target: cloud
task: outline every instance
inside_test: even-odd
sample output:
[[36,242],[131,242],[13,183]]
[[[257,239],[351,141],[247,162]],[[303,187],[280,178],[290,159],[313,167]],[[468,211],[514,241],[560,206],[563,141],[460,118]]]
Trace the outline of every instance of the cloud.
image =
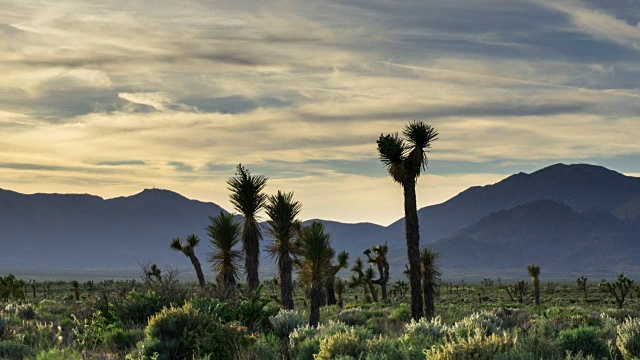
[[402,216],[401,203],[390,209],[399,192],[377,160],[375,141],[381,133],[399,132],[407,121],[415,119],[430,121],[442,134],[431,151],[429,174],[424,180],[424,204],[441,201],[471,185],[493,181],[520,169],[533,170],[553,162],[593,160],[632,172],[640,153],[638,142],[640,56],[635,46],[638,30],[633,9],[622,11],[601,1],[569,2],[492,0],[479,3],[457,0],[444,2],[372,0],[310,2],[196,1],[157,4],[117,0],[106,3],[60,1],[45,7],[35,1],[25,0],[0,10],[4,25],[0,27],[0,71],[7,75],[0,87],[0,156],[7,161],[0,170],[5,185],[26,191],[88,192],[115,197],[153,186],[170,188],[193,198],[226,202],[226,182],[240,162],[272,179],[270,189],[294,190],[304,200],[306,216],[338,219],[391,221]]

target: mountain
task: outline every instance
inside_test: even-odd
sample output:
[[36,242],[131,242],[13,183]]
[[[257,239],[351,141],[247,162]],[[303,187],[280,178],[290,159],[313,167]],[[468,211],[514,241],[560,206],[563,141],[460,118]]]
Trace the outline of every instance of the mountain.
[[[491,213],[542,199],[552,200],[566,205],[579,212],[594,208],[611,211],[625,204],[631,199],[640,199],[640,178],[626,176],[603,167],[585,164],[568,165],[556,164],[530,174],[520,173],[511,176],[493,185],[471,187],[446,202],[420,209],[418,213],[421,229],[421,238],[428,243],[432,243],[455,232],[463,227],[470,225]],[[388,227],[388,235],[397,241],[401,240],[398,235],[404,233],[404,219],[400,219]]]
[[203,235],[209,216],[225,210],[215,204],[191,200],[171,191],[156,189],[147,189],[138,194],[106,200],[93,195],[59,194],[40,194],[26,195],[0,189],[0,226],[3,230],[1,243],[4,250],[0,254],[0,268],[24,268],[40,271],[55,269],[105,268],[137,268],[137,261],[164,261],[175,264],[180,259],[169,251],[169,242],[172,237],[196,233]]
[[[470,188],[441,204],[426,207],[419,210],[422,240],[444,253],[442,263],[445,276],[473,276],[478,278],[490,273],[499,274],[511,271],[521,274],[528,263],[539,263],[544,271],[554,272],[559,277],[586,269],[602,274],[621,271],[640,273],[640,250],[640,178],[630,177],[602,167],[583,164],[573,165],[556,164],[529,174],[521,173],[510,176],[495,184]],[[48,274],[63,271],[71,273],[96,274],[118,270],[125,276],[140,276],[139,262],[155,262],[162,266],[170,265],[187,274],[194,272],[189,261],[184,255],[169,250],[170,238],[196,233],[202,240],[197,252],[206,271],[206,253],[210,251],[204,227],[209,223],[208,217],[226,211],[214,203],[197,201],[168,190],[147,189],[135,195],[109,199],[79,194],[24,194],[0,189],[0,247],[0,272],[40,272]],[[324,223],[337,251],[348,250],[353,261],[371,246],[388,242],[392,277],[399,279],[407,261],[403,219],[387,227],[369,223],[347,224],[334,221],[318,220]],[[261,255],[261,276],[267,278],[276,275],[274,262],[264,250]],[[428,177],[418,184],[428,186]],[[264,236],[263,247],[271,240]]]
[[558,274],[578,274],[615,272],[623,269],[633,272],[640,270],[640,264],[637,259],[640,254],[640,242],[637,238],[640,228],[624,220],[618,218],[606,210],[591,209],[579,214],[568,206],[551,200],[537,200],[506,210],[502,210],[491,214],[449,236],[435,242],[432,246],[443,254],[442,266],[446,268],[469,269],[476,271],[489,271],[500,269],[503,273],[511,270],[525,274],[524,270],[529,263],[539,264],[547,273]]

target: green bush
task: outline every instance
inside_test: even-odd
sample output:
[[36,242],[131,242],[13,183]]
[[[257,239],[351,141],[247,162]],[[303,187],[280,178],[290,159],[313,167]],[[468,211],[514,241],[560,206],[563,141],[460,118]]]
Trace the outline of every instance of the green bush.
[[166,307],[168,307],[172,304],[165,298],[152,291],[149,291],[145,293],[139,293],[134,290],[130,291],[124,300],[115,304],[113,308],[117,318],[121,323],[129,325],[145,325],[150,317],[156,314]]
[[282,309],[276,315],[269,318],[272,327],[276,335],[280,337],[287,337],[294,330],[299,327],[304,325],[308,322],[304,314],[302,314],[294,310],[288,310]]
[[96,310],[89,319],[85,319],[81,323],[78,318],[73,315],[72,316],[76,325],[73,330],[77,345],[82,349],[93,349],[101,345],[102,345],[108,325],[108,321],[100,310]]
[[412,319],[411,314],[411,309],[409,305],[403,303],[394,309],[389,317],[391,320],[396,321],[408,322]]
[[222,322],[230,322],[235,321],[240,319],[234,305],[228,302],[219,300],[215,298],[201,297],[197,297],[190,300],[190,302],[195,309],[211,314],[216,317]]
[[425,351],[426,358],[432,360],[452,360],[463,359],[492,360],[499,355],[506,356],[513,348],[518,339],[508,333],[504,333],[500,335],[494,333],[488,336],[483,333],[481,327],[478,327],[469,337],[456,337],[452,338],[447,342],[438,346],[434,346],[430,349]]
[[413,320],[405,325],[405,330],[403,335],[398,338],[399,347],[405,358],[410,359],[420,359],[424,358],[423,351],[432,347],[433,345],[441,343],[448,330],[447,326],[442,324],[440,316],[430,320],[422,318],[418,321]]
[[76,351],[66,348],[61,349],[54,349],[44,350],[38,353],[34,358],[34,360],[58,360],[62,359],[69,360],[79,360],[83,359],[82,354]]
[[359,339],[365,340],[373,338],[373,334],[370,329],[358,326],[349,326],[343,323],[330,321],[328,324],[321,324],[316,328],[308,326],[297,327],[290,335],[290,352],[292,359],[313,360],[315,355],[319,354],[321,340],[327,337],[340,333],[346,333],[350,331],[355,332]]
[[275,334],[271,333],[267,333],[259,337],[254,345],[249,350],[253,356],[249,357],[250,359],[271,360],[279,360],[283,358],[280,352],[280,340]]
[[617,333],[616,344],[618,348],[623,356],[624,360],[634,359],[640,357],[640,318],[633,318],[629,317],[621,324],[617,328]]
[[501,330],[502,319],[495,314],[488,312],[480,312],[478,313],[474,313],[462,319],[449,328],[448,331],[450,336],[464,337],[468,336],[471,331],[475,331],[477,329],[481,329],[485,336],[497,333]]
[[593,327],[581,327],[574,329],[561,331],[558,335],[557,341],[562,351],[567,352],[577,353],[580,351],[585,355],[591,355],[598,359],[609,356],[609,352],[607,344],[601,337],[597,329]]
[[19,305],[17,309],[16,314],[21,320],[32,320],[36,318],[36,311],[33,305],[29,304],[22,304],[24,305]]
[[8,331],[8,320],[4,318],[4,317],[0,315],[0,340],[6,339],[6,338]]
[[7,360],[21,360],[29,356],[33,356],[32,350],[27,346],[21,343],[13,341],[4,340],[0,340],[0,358]]
[[144,339],[144,331],[139,329],[129,329],[125,330],[118,328],[113,328],[104,334],[103,344],[112,351],[117,352],[121,352],[125,351],[130,350],[135,347],[136,343]]
[[192,304],[188,303],[178,308],[166,308],[151,318],[145,330],[144,354],[150,358],[155,353],[159,354],[158,359],[168,360],[173,359],[182,359],[213,354],[219,359],[233,359],[235,351],[247,345],[249,340],[244,328],[227,324],[223,324],[217,319],[211,315],[193,308]]
[[316,360],[330,360],[342,356],[349,356],[358,359],[366,351],[366,343],[360,338],[358,333],[352,328],[345,332],[341,332],[322,338],[320,341],[319,353],[315,357]]
[[338,319],[339,321],[351,326],[364,326],[368,319],[367,315],[361,308],[357,307],[357,308],[346,309],[338,314]]
[[398,341],[389,337],[390,336],[382,335],[368,341],[367,346],[367,351],[365,355],[364,360],[402,360],[406,359],[406,358],[399,348],[398,345]]

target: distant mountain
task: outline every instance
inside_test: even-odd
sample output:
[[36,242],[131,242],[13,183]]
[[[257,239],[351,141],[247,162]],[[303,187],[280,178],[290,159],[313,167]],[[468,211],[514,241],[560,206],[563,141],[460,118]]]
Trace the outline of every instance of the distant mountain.
[[640,228],[624,220],[617,218],[606,210],[590,210],[580,213],[563,204],[549,200],[538,200],[506,210],[502,210],[491,214],[449,236],[438,241],[432,246],[443,254],[442,266],[446,268],[467,269],[482,271],[500,270],[505,271],[514,270],[526,275],[525,268],[528,263],[538,263],[547,273],[562,274],[574,273],[578,274],[615,272],[623,269],[636,272],[640,269],[640,242],[637,235],[640,234]]
[[[530,174],[518,173],[492,185],[472,187],[443,203],[419,209],[419,217],[422,240],[431,243],[450,235],[462,228],[472,224],[488,214],[537,200],[548,199],[567,205],[575,211],[580,212],[593,208],[611,211],[625,204],[631,199],[640,199],[640,178],[626,176],[617,172],[598,166],[583,164],[572,165],[556,164]],[[388,226],[388,235],[398,242],[404,231],[404,218]]]
[[[547,271],[556,271],[557,277],[589,268],[591,272],[608,273],[621,270],[640,273],[640,229],[640,178],[626,176],[599,166],[556,164],[530,174],[521,173],[510,176],[494,185],[471,187],[444,203],[419,209],[421,239],[443,252],[443,269],[445,274],[473,276],[492,272],[498,274],[513,270],[521,274],[528,263],[537,262]],[[202,242],[197,252],[204,266],[209,246],[204,228],[209,222],[208,217],[226,211],[216,204],[188,199],[174,192],[158,189],[147,189],[135,195],[110,199],[89,195],[67,194],[39,194],[27,195],[0,189],[0,247],[0,271],[47,272],[63,271],[88,273],[89,269],[119,271],[127,276],[139,276],[138,262],[156,262],[163,267],[168,264],[188,273],[193,271],[187,257],[169,250],[170,239],[177,236],[183,237],[191,233],[200,235]],[[332,237],[336,251],[347,249],[352,261],[370,246],[388,242],[392,276],[399,279],[406,262],[406,247],[404,237],[404,221],[400,220],[387,227],[369,223],[348,224],[320,219]],[[276,275],[274,262],[263,250],[261,264],[261,277],[266,278]],[[265,235],[263,247],[271,240]]]
[[138,194],[106,200],[93,195],[57,194],[40,194],[26,195],[0,189],[0,226],[3,230],[1,243],[3,250],[0,254],[0,268],[12,268],[37,270],[95,268],[137,268],[137,261],[152,261],[176,263],[181,259],[169,251],[169,241],[173,237],[196,233],[203,235],[209,216],[225,210],[215,204],[191,200],[171,191],[156,189],[147,189]]

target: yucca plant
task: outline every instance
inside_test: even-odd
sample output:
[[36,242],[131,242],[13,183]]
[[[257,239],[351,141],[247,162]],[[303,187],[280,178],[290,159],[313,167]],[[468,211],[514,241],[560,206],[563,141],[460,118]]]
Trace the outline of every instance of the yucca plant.
[[301,210],[302,206],[300,202],[293,200],[293,192],[283,193],[278,191],[276,195],[268,196],[265,208],[268,218],[267,222],[268,226],[267,231],[273,238],[273,242],[268,245],[267,249],[270,255],[276,259],[278,264],[278,272],[282,305],[284,309],[294,309],[292,273],[293,265],[292,257],[298,253],[296,244],[294,240],[300,228],[300,223],[297,217]]
[[186,244],[179,238],[173,238],[170,244],[170,248],[175,251],[179,251],[189,258],[195,270],[198,280],[200,286],[203,287],[205,286],[205,281],[200,262],[199,261],[195,254],[195,247],[199,245],[200,239],[196,234],[192,234],[186,237]]
[[432,142],[437,140],[438,133],[432,126],[420,121],[413,121],[405,126],[403,133],[404,140],[399,138],[398,134],[381,135],[377,141],[379,157],[394,181],[403,186],[404,194],[405,229],[410,275],[412,317],[417,320],[424,315],[422,302],[420,267],[420,243],[419,224],[417,211],[416,188],[417,179],[426,168],[427,160],[426,149],[430,148]]
[[237,175],[227,181],[228,188],[231,192],[230,197],[230,201],[236,210],[244,217],[242,225],[242,245],[245,258],[245,266],[247,289],[249,293],[253,293],[259,286],[259,277],[258,273],[259,265],[259,255],[260,251],[259,242],[262,237],[262,235],[259,225],[258,213],[264,206],[267,196],[263,192],[267,182],[267,178],[260,175],[254,176],[245,168],[240,163],[237,167]]
[[433,319],[435,312],[435,288],[439,285],[441,273],[438,263],[441,257],[440,253],[433,249],[428,248],[424,248],[421,252],[420,258],[422,279],[423,296],[425,317],[429,320]]
[[242,256],[242,252],[236,248],[240,240],[240,224],[236,222],[234,214],[225,214],[221,211],[216,217],[209,217],[210,223],[207,228],[207,231],[213,251],[208,254],[208,260],[211,265],[212,270],[217,274],[216,281],[223,297],[232,299],[237,297],[237,281],[239,277],[238,273]]
[[540,292],[539,283],[540,267],[537,265],[533,264],[529,264],[527,268],[529,276],[530,276],[532,280],[532,284],[534,291],[535,305],[538,306],[540,305]]

